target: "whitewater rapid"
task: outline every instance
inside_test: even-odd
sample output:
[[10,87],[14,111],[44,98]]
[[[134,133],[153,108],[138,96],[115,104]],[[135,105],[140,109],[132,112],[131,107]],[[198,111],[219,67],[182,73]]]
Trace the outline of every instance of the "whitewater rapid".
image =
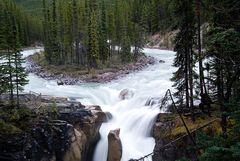
[[[146,101],[150,98],[155,97],[163,97],[167,89],[172,88],[172,83],[170,80],[172,74],[176,69],[172,66],[175,53],[171,51],[160,50],[156,49],[144,49],[144,53],[154,57],[157,59],[157,63],[148,67],[141,71],[124,76],[124,77],[109,83],[100,84],[94,83],[84,83],[80,85],[64,86],[58,86],[56,81],[48,81],[38,77],[33,74],[29,74],[29,84],[24,87],[25,92],[32,91],[46,95],[59,96],[63,96],[75,99],[86,105],[100,105],[103,111],[112,113],[113,118],[106,123],[103,124],[100,130],[101,139],[98,143],[93,157],[95,161],[106,161],[108,148],[107,136],[110,130],[121,128],[120,135],[123,148],[123,153],[121,161],[127,161],[132,158],[136,159],[152,152],[155,144],[154,140],[150,135],[153,124],[157,115],[160,111],[158,106],[145,106]],[[132,98],[125,100],[121,100],[119,97],[119,93],[124,89],[130,89],[134,94]],[[36,49],[34,50],[29,50],[22,52],[25,57],[43,49]],[[160,59],[165,61],[165,63],[158,63]]]

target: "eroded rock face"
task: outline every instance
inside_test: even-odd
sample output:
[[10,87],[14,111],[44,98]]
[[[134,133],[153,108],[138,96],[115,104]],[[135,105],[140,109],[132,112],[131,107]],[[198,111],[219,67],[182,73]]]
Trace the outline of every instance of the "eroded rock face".
[[133,91],[132,91],[128,89],[124,89],[120,92],[119,97],[122,101],[123,100],[132,98],[134,94]]
[[75,129],[73,129],[73,132],[70,139],[71,139],[71,144],[69,148],[66,152],[63,159],[65,161],[80,161],[82,158],[82,152],[84,149],[84,145],[86,144],[87,140],[86,136]]
[[[11,161],[20,160],[53,161],[88,161],[92,159],[87,157],[92,155],[96,142],[99,140],[99,130],[102,123],[107,120],[105,114],[99,106],[85,106],[77,104],[77,103],[72,106],[68,107],[66,101],[64,106],[57,104],[57,107],[59,115],[58,120],[53,119],[50,114],[39,117],[37,121],[30,124],[32,127],[27,131],[20,134],[11,136],[7,135],[5,139],[0,138],[0,144],[5,146],[0,146],[0,157],[2,152],[6,153],[6,158]],[[46,109],[51,107],[46,106]],[[44,105],[48,105],[47,103]]]
[[[83,109],[82,107],[78,108],[76,107],[71,110],[71,112],[65,113],[67,112],[60,113],[65,120],[66,120],[73,125],[77,134],[79,142],[78,140],[72,147],[73,151],[70,154],[74,154],[73,152],[75,148],[80,147],[81,151],[81,161],[85,161],[90,160],[92,159],[88,157],[93,155],[94,147],[100,138],[99,130],[103,122],[107,121],[107,117],[105,113],[101,110],[100,106],[85,106]],[[67,157],[70,158],[72,157]]]
[[120,161],[122,156],[122,146],[121,141],[119,136],[120,132],[120,129],[115,129],[117,130],[111,130],[108,135],[108,157],[107,161]]

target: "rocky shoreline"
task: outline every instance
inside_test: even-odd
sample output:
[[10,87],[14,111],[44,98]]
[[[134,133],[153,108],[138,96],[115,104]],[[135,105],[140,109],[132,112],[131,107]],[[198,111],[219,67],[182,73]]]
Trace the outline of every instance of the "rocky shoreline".
[[27,65],[26,71],[29,73],[33,73],[38,76],[45,79],[50,80],[57,80],[59,85],[74,85],[79,84],[85,82],[104,83],[112,81],[124,76],[133,72],[139,71],[148,66],[149,65],[154,65],[156,61],[153,57],[149,56],[140,56],[135,62],[127,64],[121,67],[112,69],[109,71],[103,71],[102,73],[98,74],[87,73],[83,74],[79,74],[69,73],[61,71],[57,71],[53,72],[40,65],[39,63],[33,60],[31,56],[26,58],[27,62],[28,66]]

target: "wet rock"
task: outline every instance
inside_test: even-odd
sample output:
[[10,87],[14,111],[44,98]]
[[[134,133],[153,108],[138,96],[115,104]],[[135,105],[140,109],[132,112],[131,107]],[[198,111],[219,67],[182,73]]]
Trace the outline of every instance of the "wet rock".
[[80,161],[82,158],[82,153],[84,149],[84,145],[86,144],[87,140],[86,136],[75,129],[74,128],[71,137],[71,143],[69,148],[66,152],[63,159],[65,161]]
[[160,60],[159,63],[165,63],[165,61],[164,60]]
[[134,94],[133,91],[128,90],[130,89],[124,89],[120,92],[119,97],[122,101],[123,100],[132,98]]
[[60,85],[58,86],[63,85],[64,85],[64,82],[62,81],[57,81],[57,85]]
[[106,116],[106,123],[109,119],[110,121],[113,117],[111,113],[109,112],[105,112]]
[[108,135],[108,157],[107,161],[120,161],[122,156],[122,146],[121,141],[119,136],[120,132],[120,129],[115,129],[117,130],[111,130]]
[[[59,115],[58,118],[60,120],[53,120],[50,113],[46,116],[40,116],[38,122],[32,124],[32,131],[30,132],[23,133],[19,135],[9,136],[9,135],[4,138],[0,134],[0,145],[7,145],[5,146],[0,146],[0,157],[3,156],[9,160],[14,161],[24,160],[59,161],[85,161],[92,160],[87,156],[93,156],[93,151],[97,142],[99,141],[100,137],[99,130],[101,126],[102,122],[106,121],[106,116],[99,106],[84,106],[80,104],[74,103],[72,107],[71,105],[68,107],[69,102],[65,101],[62,103],[56,103]],[[46,103],[46,109],[51,105],[51,103]],[[63,104],[63,107],[58,105]]]

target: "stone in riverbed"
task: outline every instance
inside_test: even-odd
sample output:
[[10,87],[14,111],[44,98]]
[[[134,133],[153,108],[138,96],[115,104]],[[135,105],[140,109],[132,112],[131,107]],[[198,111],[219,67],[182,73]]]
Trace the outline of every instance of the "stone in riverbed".
[[165,61],[164,60],[160,60],[159,63],[165,63]]
[[119,96],[121,100],[129,99],[133,97],[134,94],[133,91],[132,91],[128,89],[124,89],[120,92]]
[[120,132],[120,129],[115,129],[117,130],[111,130],[108,135],[108,156],[107,161],[120,161],[122,156],[122,144],[119,136]]

